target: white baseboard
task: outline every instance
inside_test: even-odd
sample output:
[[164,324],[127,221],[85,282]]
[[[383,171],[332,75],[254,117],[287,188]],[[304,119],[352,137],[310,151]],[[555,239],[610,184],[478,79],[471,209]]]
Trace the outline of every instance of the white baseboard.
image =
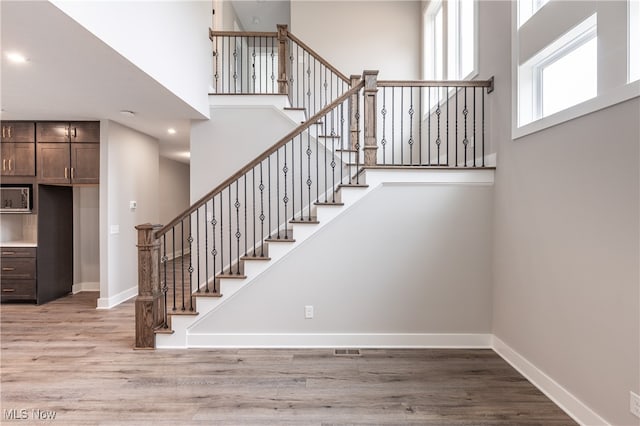
[[134,286],[113,296],[105,298],[104,297],[100,297],[97,302],[97,309],[110,309],[116,306],[125,301],[130,299],[138,294],[138,287]]
[[205,347],[210,348],[482,348],[491,349],[492,334],[424,334],[420,333],[410,334],[243,334],[239,333],[229,334],[219,333],[221,334],[187,334],[187,346],[191,348]]
[[499,355],[564,411],[577,422],[582,425],[596,425],[601,426],[610,425],[607,422],[576,397],[533,364],[497,337],[493,335],[493,349]]
[[76,294],[80,292],[99,292],[100,290],[100,283],[98,282],[83,282],[79,283],[73,284],[72,289],[72,294]]

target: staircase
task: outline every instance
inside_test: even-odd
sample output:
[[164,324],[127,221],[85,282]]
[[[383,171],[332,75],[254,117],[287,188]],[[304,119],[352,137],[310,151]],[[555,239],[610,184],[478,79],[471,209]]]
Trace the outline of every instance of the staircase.
[[[139,295],[136,301],[136,348],[161,347],[225,346],[214,338],[190,332],[269,270],[300,248],[308,240],[375,190],[388,183],[492,183],[493,171],[485,165],[484,90],[492,87],[492,81],[436,82],[378,82],[377,72],[369,71],[348,80],[350,88],[343,91],[346,78],[285,29],[280,29],[270,36],[278,41],[270,44],[271,53],[262,51],[262,58],[271,58],[271,67],[265,66],[267,93],[273,93],[276,67],[274,45],[278,45],[278,91],[289,96],[291,112],[303,114],[300,125],[215,188],[169,224],[163,226],[139,225]],[[226,42],[226,52],[216,47],[216,62],[227,63],[216,72],[216,89],[233,93],[251,89],[251,83],[264,77],[247,74],[256,70],[254,62],[249,71],[237,71],[238,49],[255,49],[256,41],[236,42],[245,35],[211,34],[215,46],[225,46],[225,37],[234,37],[234,43]],[[252,52],[247,58],[247,65],[258,56]],[[324,75],[316,89],[311,83]],[[302,60],[293,54],[302,47]],[[334,85],[331,75],[341,82]],[[225,69],[234,73],[222,74]]]

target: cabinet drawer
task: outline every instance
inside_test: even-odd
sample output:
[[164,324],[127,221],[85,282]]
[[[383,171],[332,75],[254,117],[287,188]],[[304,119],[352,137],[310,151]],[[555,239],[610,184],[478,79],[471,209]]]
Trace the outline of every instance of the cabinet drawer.
[[36,280],[2,280],[1,286],[1,294],[2,300],[30,300],[36,298]]
[[0,250],[1,257],[3,258],[2,261],[4,264],[5,258],[16,258],[31,257],[36,258],[36,247],[2,247]]
[[3,283],[7,280],[19,279],[26,280],[31,280],[36,278],[36,258],[3,258],[2,262],[0,278]]

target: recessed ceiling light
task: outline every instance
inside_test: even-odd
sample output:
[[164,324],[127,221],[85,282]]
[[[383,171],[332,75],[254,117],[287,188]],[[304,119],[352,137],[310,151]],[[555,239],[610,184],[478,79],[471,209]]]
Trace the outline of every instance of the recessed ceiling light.
[[128,110],[121,110],[120,113],[125,116],[129,117],[133,117],[135,116],[135,112]]
[[175,129],[173,128],[169,128],[168,131],[169,134],[173,134],[172,135],[177,133]]
[[12,62],[17,63],[23,63],[27,62],[27,58],[23,55],[17,52],[8,52],[6,55],[8,59]]

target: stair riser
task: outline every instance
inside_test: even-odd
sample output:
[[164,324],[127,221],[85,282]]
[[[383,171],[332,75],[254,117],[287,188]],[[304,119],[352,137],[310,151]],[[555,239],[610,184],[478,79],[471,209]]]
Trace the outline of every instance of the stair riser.
[[323,223],[332,219],[339,215],[342,209],[341,207],[333,206],[316,206],[316,211],[315,215],[317,216],[319,223]]

